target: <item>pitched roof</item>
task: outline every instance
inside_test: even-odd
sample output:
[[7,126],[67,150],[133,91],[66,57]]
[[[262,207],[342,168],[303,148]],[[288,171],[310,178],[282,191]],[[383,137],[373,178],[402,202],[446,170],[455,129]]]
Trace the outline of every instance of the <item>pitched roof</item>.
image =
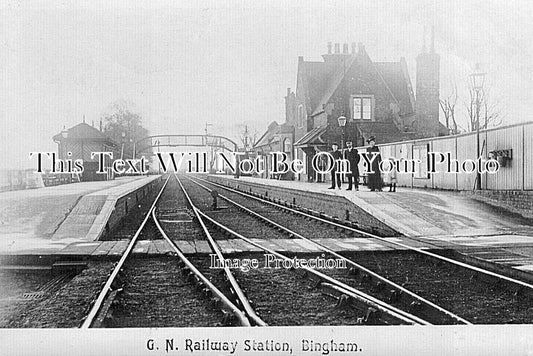
[[402,67],[402,62],[375,62],[375,66],[400,106],[401,113],[406,114],[414,113],[414,109],[412,101],[414,98],[411,85],[410,80],[406,75]]
[[[84,122],[67,129],[67,139],[89,140],[96,141],[106,141],[110,143],[115,144],[115,142],[97,129]],[[65,139],[62,133],[60,133],[53,136],[53,141],[60,141]]]
[[289,134],[294,132],[294,126],[286,123],[279,125],[275,120],[268,126],[267,130],[260,138],[254,146],[254,148],[263,146],[274,143],[279,142],[279,134],[285,134],[289,133]]
[[319,101],[313,111],[311,115],[315,115],[323,111],[323,106],[326,105],[346,75],[347,69],[351,67],[356,57],[355,56],[351,56],[345,59],[343,65],[335,68],[331,73],[328,84],[325,87],[327,88],[323,92]]
[[328,87],[331,75],[335,68],[332,66],[328,66],[323,62],[313,62],[301,61],[299,64],[299,70],[298,75],[300,75],[302,81],[306,107],[308,111],[308,115],[311,115],[319,106],[321,109],[320,101]]
[[320,127],[320,126],[315,128],[308,132],[296,142],[295,142],[294,146],[299,147],[304,147],[323,144],[326,142],[322,139],[322,135],[326,132],[327,128],[328,127]]
[[[315,115],[321,112],[341,83],[349,69],[359,57],[368,56],[365,52],[354,55],[343,55],[342,59],[335,63],[321,62],[312,62],[300,61],[299,66],[299,75],[301,76],[308,114]],[[403,66],[401,61],[396,62],[373,62],[371,67],[393,97],[399,105],[401,114],[407,115],[414,112],[414,97],[409,76]]]

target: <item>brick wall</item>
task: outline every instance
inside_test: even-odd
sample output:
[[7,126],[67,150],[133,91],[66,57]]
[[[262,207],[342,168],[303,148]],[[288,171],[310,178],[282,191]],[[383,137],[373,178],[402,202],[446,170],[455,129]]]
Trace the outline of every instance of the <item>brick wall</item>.
[[214,176],[208,176],[208,180],[243,191],[257,193],[270,198],[298,205],[305,208],[324,213],[331,216],[335,216],[342,220],[346,219],[347,211],[349,216],[349,220],[360,225],[362,229],[371,232],[373,227],[375,233],[382,236],[397,236],[400,234],[380,221],[345,198],[344,197],[292,189],[236,180],[230,180]]
[[472,195],[474,199],[482,201],[494,206],[519,214],[527,218],[533,219],[533,191],[528,191],[508,190],[506,191],[486,190],[477,191]]

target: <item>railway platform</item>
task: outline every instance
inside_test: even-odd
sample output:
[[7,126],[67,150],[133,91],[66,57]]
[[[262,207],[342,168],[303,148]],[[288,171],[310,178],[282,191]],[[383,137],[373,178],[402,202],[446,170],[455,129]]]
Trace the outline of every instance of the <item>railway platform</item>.
[[78,245],[95,241],[105,228],[112,214],[116,210],[118,201],[140,190],[159,178],[159,176],[127,176],[108,181],[74,183],[70,184],[27,190],[11,191],[0,193],[0,255],[48,255],[56,253],[67,248],[73,249]]
[[[245,191],[252,191],[285,201],[292,201],[334,216],[333,210],[337,207],[343,205],[340,210],[344,209],[344,200],[357,207],[363,215],[368,215],[363,219],[374,218],[401,234],[388,239],[416,247],[451,249],[462,253],[467,258],[482,264],[500,265],[528,273],[533,273],[533,221],[470,198],[467,194],[457,192],[425,189],[397,188],[397,192],[371,192],[363,185],[359,191],[345,191],[346,185],[342,189],[329,190],[329,184],[292,181],[273,180],[250,177],[241,177],[237,179],[230,176],[208,176],[212,181]],[[308,202],[309,195],[314,196],[314,202]]]
[[[416,248],[454,250],[481,265],[487,264],[513,270],[520,274],[533,274],[533,222],[505,212],[455,192],[400,188],[397,193],[367,191],[364,186],[360,191],[330,190],[326,184],[258,179],[249,177],[210,176],[204,178],[247,192],[251,191],[344,218],[341,214],[346,211],[352,221],[359,219],[368,225],[385,227],[384,239],[336,238],[334,231],[319,242],[337,252],[370,251],[387,251],[400,248],[397,243]],[[117,207],[124,210],[125,196],[152,182],[158,177],[127,177],[108,182],[81,183],[35,190],[4,193],[0,194],[1,217],[0,234],[0,264],[17,264],[25,258],[34,262],[38,259],[52,261],[62,259],[119,258],[128,246],[127,240],[99,241],[99,237]],[[254,240],[279,252],[310,253],[317,252],[316,247],[301,240],[288,239]],[[139,240],[133,254],[151,256],[173,253],[169,245],[163,240]],[[219,241],[220,249],[227,254],[258,251],[253,245],[233,239]],[[187,255],[211,253],[207,241],[176,241],[176,245]],[[335,215],[329,210],[338,209]],[[248,237],[255,239],[252,232]]]

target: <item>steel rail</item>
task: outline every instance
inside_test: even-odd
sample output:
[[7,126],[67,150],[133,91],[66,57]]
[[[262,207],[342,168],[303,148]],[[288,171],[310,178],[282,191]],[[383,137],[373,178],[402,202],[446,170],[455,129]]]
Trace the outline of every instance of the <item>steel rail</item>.
[[[337,286],[347,295],[359,300],[365,300],[370,305],[409,324],[426,325],[431,325],[430,323],[418,317],[390,305],[376,298],[366,294],[354,288],[309,267],[303,266],[300,268],[307,272],[313,274],[322,280]],[[267,247],[255,242],[220,223],[207,215],[201,211],[197,209],[199,214],[216,226],[244,241],[260,249],[276,256],[286,261],[293,261],[290,258]]]
[[182,252],[176,245],[168,236],[165,232],[157,218],[156,213],[156,207],[152,211],[152,218],[158,229],[161,234],[178,256],[185,264],[201,281],[204,284],[219,298],[228,311],[236,315],[240,322],[242,326],[250,326],[250,323],[248,319],[240,309],[236,306],[215,286],[191,263]]
[[310,214],[258,197],[251,195],[217,183],[196,177],[196,179],[201,180],[243,196],[251,198],[300,215],[317,220],[323,223],[354,232],[379,240],[383,242],[401,247],[405,249],[417,252],[455,265],[464,268],[506,281],[533,290],[533,285],[510,277],[462,262],[433,253],[425,250],[407,245],[400,242],[387,240],[387,238],[378,236],[364,231],[341,224]]
[[[295,237],[311,243],[319,248],[319,249],[345,261],[349,264],[364,272],[397,289],[417,300],[427,305],[445,315],[463,324],[472,325],[469,321],[438,305],[399,285],[389,280],[382,276],[342,255],[322,244],[304,236],[277,223],[261,215],[221,194],[219,194],[220,197],[239,208],[266,222],[266,223],[271,224],[284,231],[292,237]],[[207,187],[191,179],[190,180],[194,183],[207,190],[212,191]]]
[[256,314],[242,290],[228,267],[224,262],[224,258],[218,246],[205,225],[199,213],[199,211],[193,203],[189,195],[183,186],[176,173],[173,173],[198,220],[205,234],[212,249],[216,254],[222,265],[226,276],[241,305],[244,309],[244,311],[250,320],[252,325],[257,326],[267,326],[267,324]]
[[90,327],[102,306],[107,296],[116,277],[120,271],[125,261],[128,257],[133,249],[138,237],[143,229],[147,221],[150,217],[152,211],[155,207],[157,202],[158,201],[170,178],[170,174],[166,180],[147,213],[141,224],[132,238],[121,258],[116,265],[94,303],[93,306],[80,327],[85,329]]

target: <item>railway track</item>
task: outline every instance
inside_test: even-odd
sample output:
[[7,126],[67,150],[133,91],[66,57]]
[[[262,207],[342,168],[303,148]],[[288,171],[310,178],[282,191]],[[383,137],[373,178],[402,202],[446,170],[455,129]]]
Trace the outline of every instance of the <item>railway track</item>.
[[[353,287],[362,288],[399,307],[435,324],[504,323],[532,323],[532,295],[533,285],[436,254],[432,252],[416,248],[355,228],[352,223],[344,224],[341,220],[326,217],[322,214],[301,209],[294,204],[277,201],[233,189],[204,179],[195,178],[189,180],[207,192],[216,189],[219,196],[236,210],[256,220],[256,225],[267,225],[277,230],[288,238],[305,240],[331,256],[345,260],[351,266],[350,277],[342,271],[331,270],[330,275]],[[380,257],[357,254],[337,253],[315,239],[329,235],[338,238],[358,237],[377,240],[384,244],[395,246],[405,251],[386,254]],[[213,220],[228,220],[207,211]],[[209,195],[204,194],[203,208],[208,205]]]
[[[189,310],[193,303],[188,303],[186,308],[181,302],[179,310],[170,310],[172,305],[168,299],[156,306],[167,311],[159,314],[166,316],[171,314],[176,316],[177,320],[172,321],[173,325],[190,322],[193,315],[195,324],[186,326],[204,325],[204,323],[218,325],[213,319],[215,315],[221,318],[220,323],[227,325],[249,325],[248,320],[238,308],[203,274],[188,260],[162,230],[156,216],[156,206],[172,176],[170,174],[166,180],[131,240],[125,252],[116,264],[84,320],[80,328],[111,326],[132,326],[131,320],[142,322],[156,316],[153,307],[143,308],[158,297],[169,296],[176,300],[196,301],[203,298],[203,303],[199,303]],[[133,261],[132,253],[149,219],[158,228],[163,238],[175,249],[177,261],[162,260],[158,261]],[[141,305],[141,309],[150,316],[142,315],[113,318],[112,314],[114,301],[121,301],[122,306]],[[161,287],[161,281],[152,281],[147,285],[142,283],[146,278],[150,279],[155,275],[161,276],[162,272],[166,274],[162,280],[168,281],[161,292],[152,295],[145,289],[137,290],[137,286],[154,287]],[[140,278],[140,282],[128,287],[125,269],[129,272],[130,278]],[[124,288],[130,288],[130,293],[124,298],[131,298],[126,301],[120,299]],[[175,278],[182,282],[178,285],[186,288],[177,288]],[[147,264],[151,268],[143,269],[143,264]],[[214,306],[215,312],[210,308],[210,304]],[[156,320],[158,326],[163,326]]]
[[[359,324],[429,324],[424,320],[387,304],[344,284],[336,279],[309,268],[299,271],[291,269],[259,269],[255,270],[231,269],[227,262],[232,260],[223,255],[218,245],[225,237],[239,238],[253,245],[259,250],[270,253],[281,261],[291,260],[289,258],[247,239],[223,225],[219,225],[196,207],[193,200],[177,177],[169,176],[130,242],[127,249],[112,271],[82,324],[81,328],[115,326],[179,326],[228,325],[255,326],[278,325],[336,325]],[[149,221],[156,227],[161,238],[173,248],[175,255],[159,258],[134,258],[132,254]],[[177,233],[181,239],[205,238],[214,253],[207,256],[197,255],[187,258],[174,243]],[[167,320],[169,314],[181,314],[188,316],[176,324],[176,320]],[[180,301],[177,308],[165,312],[165,308]],[[200,322],[194,321],[196,315],[206,317]],[[213,324],[213,318],[221,317],[219,324]],[[218,261],[219,267],[212,268],[213,261]],[[182,283],[184,276],[190,284]],[[260,314],[255,311],[256,300]],[[254,258],[251,253],[243,257]]]

